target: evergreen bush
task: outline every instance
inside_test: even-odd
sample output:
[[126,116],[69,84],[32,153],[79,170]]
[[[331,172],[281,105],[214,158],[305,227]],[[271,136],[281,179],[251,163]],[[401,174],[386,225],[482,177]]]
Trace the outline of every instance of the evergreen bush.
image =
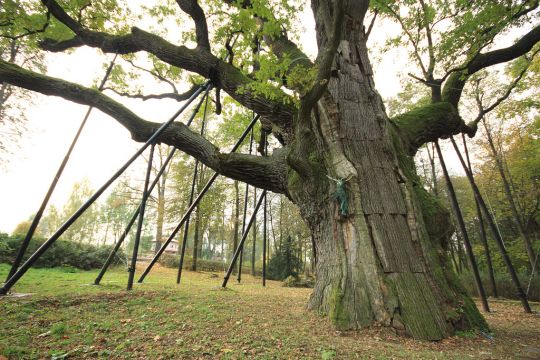
[[278,280],[282,281],[291,276],[298,278],[298,271],[301,266],[301,261],[297,255],[290,236],[288,236],[281,247],[271,258],[268,265],[267,276],[269,280]]

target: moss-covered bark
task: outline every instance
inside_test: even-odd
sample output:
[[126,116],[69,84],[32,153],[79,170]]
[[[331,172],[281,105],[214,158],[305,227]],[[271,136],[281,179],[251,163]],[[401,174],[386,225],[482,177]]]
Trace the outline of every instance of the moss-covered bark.
[[[320,100],[304,135],[291,144],[288,160],[292,168],[288,177],[288,191],[298,205],[314,236],[317,255],[317,280],[308,307],[324,314],[340,329],[356,329],[376,324],[391,327],[414,338],[436,340],[452,335],[457,329],[487,328],[485,321],[456,280],[446,255],[445,246],[452,229],[448,219],[448,213],[439,202],[425,191],[417,175],[411,154],[414,147],[432,136],[429,132],[441,131],[441,117],[451,118],[457,129],[463,124],[453,106],[443,103],[434,105],[392,122],[387,118],[380,98],[375,90],[363,34],[351,20],[346,39],[340,43],[327,93]],[[350,179],[344,183],[349,202],[349,215],[344,217],[332,195],[336,189],[335,179]]]
[[435,141],[440,138],[448,137],[462,132],[466,127],[457,110],[450,102],[439,102],[422,106],[400,115],[396,116],[392,120],[397,126],[406,145],[407,152],[412,155],[424,144]]

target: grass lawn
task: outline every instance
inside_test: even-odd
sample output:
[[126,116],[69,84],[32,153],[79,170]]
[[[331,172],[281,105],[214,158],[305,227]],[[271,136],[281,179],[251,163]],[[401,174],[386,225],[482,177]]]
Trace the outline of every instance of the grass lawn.
[[[27,298],[0,297],[0,358],[99,358],[170,359],[185,358],[208,359],[299,359],[303,358],[326,359],[456,359],[476,358],[483,359],[540,359],[540,315],[523,314],[517,301],[491,301],[493,313],[485,315],[494,335],[493,340],[469,332],[438,342],[422,342],[396,336],[390,330],[377,328],[353,332],[338,332],[324,318],[304,309],[311,290],[284,288],[277,282],[269,281],[266,288],[262,288],[260,280],[246,275],[241,285],[231,278],[229,290],[220,290],[222,274],[185,272],[180,287],[175,284],[175,270],[157,267],[148,277],[143,285],[137,283],[132,292],[125,292],[127,274],[124,269],[114,269],[106,275],[101,286],[90,285],[98,271],[73,271],[58,269],[31,269],[13,290],[18,293],[32,293]],[[0,264],[0,278],[4,279],[8,271],[8,265]],[[533,303],[533,310],[540,311],[540,303]]]

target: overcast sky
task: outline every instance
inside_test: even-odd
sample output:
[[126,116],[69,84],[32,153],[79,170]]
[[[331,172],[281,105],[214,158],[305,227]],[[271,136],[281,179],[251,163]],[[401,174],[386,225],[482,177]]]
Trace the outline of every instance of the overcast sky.
[[[48,97],[35,93],[33,97],[33,104],[27,108],[28,130],[20,141],[20,148],[3,169],[0,179],[0,232],[11,233],[17,224],[36,212],[59,165],[88,107],[72,103],[60,98]],[[140,145],[131,140],[128,132],[114,120],[95,109],[91,116],[72,155],[50,203],[61,208],[68,197],[74,183],[88,177],[93,187],[97,188],[109,178],[130,156]],[[105,57],[95,50],[88,48],[80,48],[69,54],[51,54],[47,59],[49,75],[90,86],[104,75],[103,63],[112,59],[112,55]],[[382,61],[374,67],[377,87],[384,99],[395,96],[402,87],[398,75],[406,66],[406,55],[403,50],[387,53]],[[179,103],[172,101],[141,101],[121,99],[121,101],[145,119],[158,122],[166,121],[179,107]],[[316,50],[313,19],[309,12],[304,18],[305,35],[300,39],[308,53],[314,54]],[[400,29],[388,23],[382,28],[374,29],[370,42],[377,43]],[[145,168],[140,160],[134,166],[134,171]],[[456,160],[448,160],[454,171],[458,171]],[[144,88],[145,92],[152,92],[153,89]]]

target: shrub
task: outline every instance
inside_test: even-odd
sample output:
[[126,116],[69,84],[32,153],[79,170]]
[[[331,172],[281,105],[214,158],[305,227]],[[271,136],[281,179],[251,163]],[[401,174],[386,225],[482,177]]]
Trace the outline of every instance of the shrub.
[[301,265],[301,260],[296,256],[296,252],[293,246],[291,237],[289,236],[279,250],[279,251],[275,253],[269,261],[267,275],[268,273],[268,279],[275,280],[283,280],[289,277],[289,276],[298,277],[298,270]]
[[[112,249],[112,245],[98,247],[93,245],[79,243],[63,240],[57,240],[36,262],[33,266],[51,268],[49,267],[68,266],[85,270],[101,267]],[[12,263],[15,258],[24,238],[22,235],[9,236],[0,232],[0,263]],[[32,240],[28,247],[23,262],[44,243],[44,239],[37,238]],[[120,264],[123,254],[119,254],[113,261],[113,265]]]
[[314,286],[315,279],[311,277],[295,277],[291,275],[285,279],[283,283],[283,287],[287,287],[306,288],[313,288]]
[[[503,273],[495,273],[495,284],[497,288],[497,292],[499,297],[510,299],[519,299],[516,291],[509,274]],[[460,279],[468,294],[472,296],[478,296],[475,285],[474,278],[470,272],[464,272],[459,275]],[[540,301],[540,275],[536,273],[531,282],[528,295],[528,299],[532,301]],[[482,272],[481,275],[482,284],[488,296],[493,296],[493,294],[490,281],[487,273]],[[518,276],[519,280],[524,291],[527,291],[527,287],[530,279],[530,274],[519,273]]]

